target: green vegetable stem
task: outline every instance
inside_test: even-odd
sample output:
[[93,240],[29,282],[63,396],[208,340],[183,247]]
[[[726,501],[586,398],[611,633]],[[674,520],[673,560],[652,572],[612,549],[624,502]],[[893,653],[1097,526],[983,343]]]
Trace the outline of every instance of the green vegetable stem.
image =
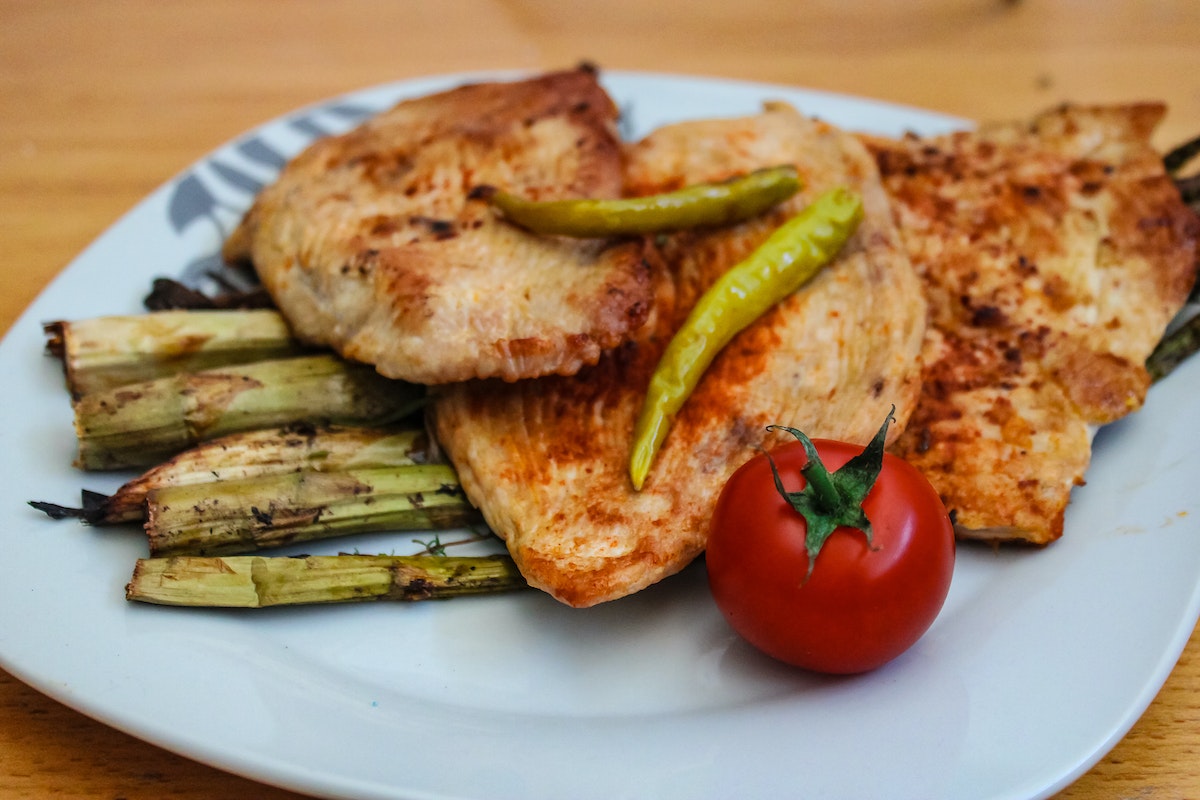
[[806,520],[806,549],[808,556],[808,572],[804,579],[810,578],[818,554],[830,536],[840,527],[850,527],[861,531],[873,547],[873,528],[862,507],[881,471],[889,424],[895,420],[893,406],[877,433],[863,451],[831,474],[824,465],[813,442],[800,430],[786,426],[770,425],[767,430],[783,430],[795,437],[805,450],[809,462],[801,470],[807,485],[800,491],[791,493],[786,490],[774,460],[768,451],[767,456],[778,493]]

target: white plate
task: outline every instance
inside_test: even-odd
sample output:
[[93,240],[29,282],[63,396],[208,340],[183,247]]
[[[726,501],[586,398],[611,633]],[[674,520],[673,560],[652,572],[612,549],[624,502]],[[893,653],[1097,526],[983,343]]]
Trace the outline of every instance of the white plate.
[[[789,797],[1028,798],[1050,795],[1085,771],[1119,740],[1153,698],[1185,645],[1200,610],[1200,522],[1193,476],[1200,474],[1200,421],[1189,408],[1200,389],[1200,359],[1153,388],[1144,411],[1100,433],[1087,486],[1075,492],[1063,540],[1042,552],[962,548],[950,597],[934,627],[907,655],[875,673],[851,679],[824,679],[789,671],[759,657],[731,635],[709,600],[699,565],[639,595],[590,610],[570,610],[537,593],[426,604],[314,608],[244,613],[147,607],[124,602],[123,586],[144,545],[137,530],[104,530],[48,520],[24,504],[31,498],[71,504],[82,486],[110,492],[122,478],[74,472],[71,415],[56,363],[42,356],[42,321],[136,311],[153,276],[180,274],[211,256],[258,184],[271,178],[277,154],[293,154],[319,131],[338,131],[394,100],[458,83],[460,75],[370,89],[275,121],[227,146],[145,200],[77,258],[20,319],[0,347],[0,370],[8,385],[0,419],[0,570],[0,665],[45,693],[99,720],[194,759],[262,781],[329,797],[520,799]],[[960,122],[907,108],[779,87],[613,72],[605,80],[640,134],[666,121],[753,112],[764,98],[780,98],[843,126],[885,133],[944,131]],[[401,552],[418,548],[405,535],[368,537],[327,546]]]

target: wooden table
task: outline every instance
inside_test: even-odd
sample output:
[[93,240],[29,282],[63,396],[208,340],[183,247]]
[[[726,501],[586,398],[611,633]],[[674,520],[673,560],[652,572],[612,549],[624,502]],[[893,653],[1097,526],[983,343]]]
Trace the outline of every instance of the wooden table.
[[[1190,0],[1123,2],[1116,0],[919,0],[912,2],[745,0],[606,0],[468,0],[351,2],[204,0],[200,2],[0,1],[0,238],[3,248],[0,330],[7,330],[40,290],[87,244],[143,196],[213,148],[248,128],[306,103],[367,85],[428,74],[490,68],[545,69],[591,60],[604,67],[727,76],[800,85],[914,104],[975,119],[1021,117],[1061,101],[1168,100],[1172,110],[1158,137],[1164,147],[1200,132],[1200,3]],[[79,797],[156,798],[297,797],[193,763],[82,717],[0,671],[0,796],[7,798]],[[1108,756],[1060,796],[1074,800],[1200,798],[1200,636],[1195,634],[1170,678],[1145,715]]]

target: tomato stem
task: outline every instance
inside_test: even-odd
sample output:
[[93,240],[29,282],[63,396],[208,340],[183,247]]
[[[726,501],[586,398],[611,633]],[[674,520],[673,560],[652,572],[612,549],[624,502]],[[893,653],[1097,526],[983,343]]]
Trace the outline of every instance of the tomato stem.
[[827,513],[834,512],[843,504],[843,497],[837,488],[831,474],[820,459],[812,442],[805,437],[802,441],[809,459],[807,464],[800,469],[812,490],[814,497],[814,505],[817,509]]
[[767,430],[783,430],[793,435],[804,447],[809,461],[800,469],[806,484],[799,492],[787,492],[774,460],[767,454],[777,490],[796,512],[804,516],[806,523],[805,544],[808,556],[808,570],[804,580],[811,576],[817,556],[827,540],[838,528],[847,527],[859,530],[866,536],[867,542],[873,546],[871,525],[862,508],[863,502],[875,483],[881,470],[888,427],[894,419],[894,405],[875,436],[863,451],[832,473],[824,466],[812,441],[800,430],[784,426],[769,426]]

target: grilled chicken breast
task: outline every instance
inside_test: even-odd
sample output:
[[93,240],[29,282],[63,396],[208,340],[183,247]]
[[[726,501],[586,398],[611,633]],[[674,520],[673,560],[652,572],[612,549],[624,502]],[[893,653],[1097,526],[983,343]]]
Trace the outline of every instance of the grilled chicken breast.
[[630,337],[646,320],[650,298],[649,275],[640,242],[583,241],[537,236],[498,221],[484,200],[472,198],[472,189],[486,183],[536,199],[617,196],[622,186],[621,152],[615,129],[617,110],[590,69],[578,69],[515,82],[475,84],[404,102],[347,134],[318,141],[286,166],[276,182],[262,192],[224,248],[228,261],[249,260],[300,339],[331,346],[346,358],[373,364],[384,376],[432,384],[485,376],[513,380],[547,374],[570,374]]
[[[430,415],[438,439],[457,470],[466,492],[507,546],[528,581],[571,606],[589,606],[633,593],[681,569],[704,549],[711,510],[727,477],[762,446],[772,443],[764,427],[777,423],[799,427],[811,435],[868,442],[894,404],[900,430],[919,392],[919,356],[927,314],[920,284],[901,244],[874,162],[857,139],[778,104],[751,118],[685,123],[660,129],[628,148],[627,193],[641,196],[701,181],[720,180],[766,166],[793,162],[805,183],[801,194],[762,218],[736,226],[664,236],[653,263],[654,304],[651,319],[636,338],[575,375],[516,382],[474,381],[437,388]],[[642,491],[634,491],[627,473],[634,427],[651,374],[668,341],[701,293],[724,271],[751,252],[783,220],[824,189],[847,184],[863,195],[867,217],[838,258],[811,282],[744,331],[717,357],[675,422]]]
[[1195,276],[1197,225],[1150,144],[1151,133],[1165,111],[1162,105],[1145,104],[1108,107],[1061,107],[1022,124],[998,124],[930,139],[870,140],[908,252],[922,279],[932,316],[923,352],[923,391],[908,427],[892,450],[923,470],[954,513],[961,537],[1044,544],[1060,537],[1072,487],[1083,483],[1090,456],[1092,429],[1140,408],[1149,384],[1145,360],[1185,300]]

